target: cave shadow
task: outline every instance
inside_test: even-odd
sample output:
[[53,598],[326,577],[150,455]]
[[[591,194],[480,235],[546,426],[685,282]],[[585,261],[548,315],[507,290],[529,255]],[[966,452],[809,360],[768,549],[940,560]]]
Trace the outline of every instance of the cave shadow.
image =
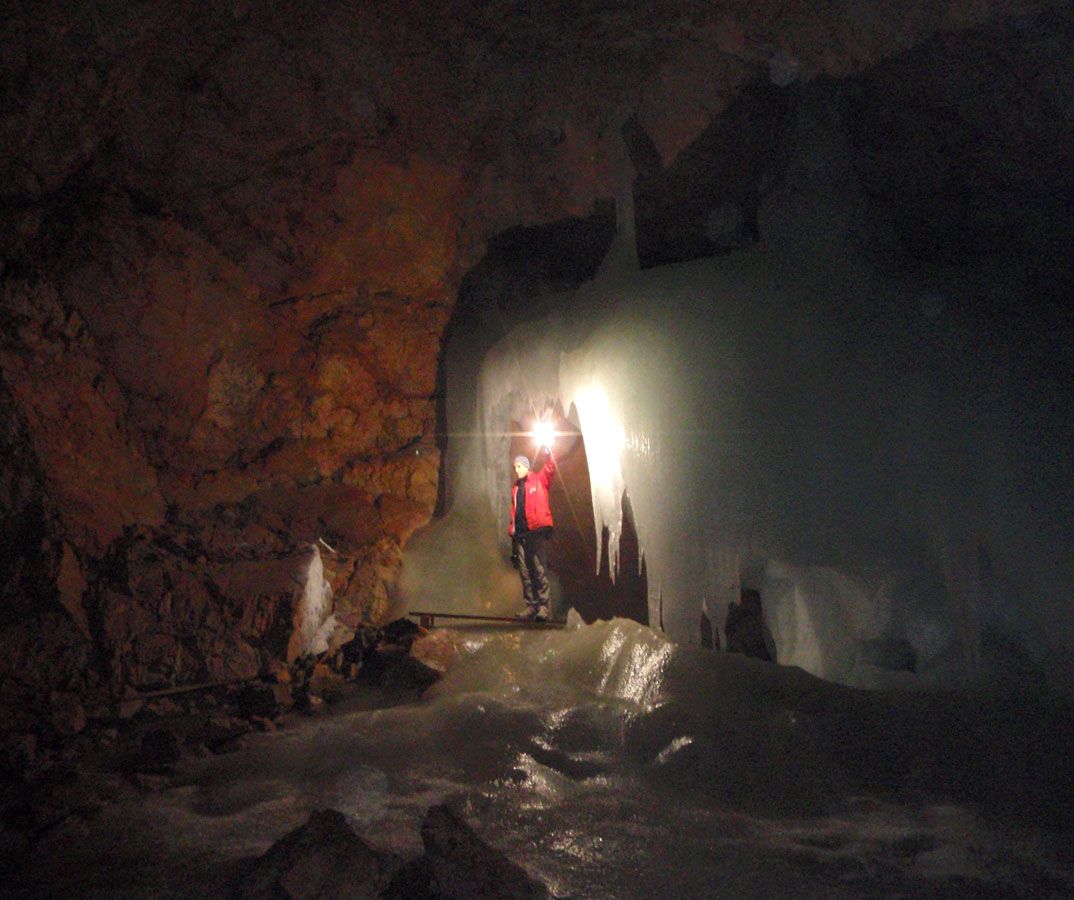
[[581,586],[585,593],[577,598],[575,607],[586,622],[617,617],[628,618],[647,626],[649,622],[647,569],[636,530],[629,495],[624,491],[622,502],[623,512],[618,554],[613,572],[611,564],[610,531],[606,525],[602,529],[599,569],[593,582]]
[[760,592],[755,589],[743,587],[740,591],[740,601],[729,605],[725,619],[724,630],[728,651],[771,662],[776,662],[775,642],[764,617]]

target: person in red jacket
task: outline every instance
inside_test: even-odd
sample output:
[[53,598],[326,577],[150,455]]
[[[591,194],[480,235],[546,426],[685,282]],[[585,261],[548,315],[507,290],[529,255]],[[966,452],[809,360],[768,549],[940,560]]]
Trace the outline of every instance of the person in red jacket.
[[547,542],[553,531],[553,521],[549,503],[548,490],[556,471],[556,458],[549,445],[544,465],[537,471],[531,471],[530,460],[524,456],[515,457],[513,464],[516,478],[512,491],[511,514],[509,533],[512,539],[512,561],[519,570],[526,609],[521,618],[539,621],[548,621],[551,595],[546,562]]

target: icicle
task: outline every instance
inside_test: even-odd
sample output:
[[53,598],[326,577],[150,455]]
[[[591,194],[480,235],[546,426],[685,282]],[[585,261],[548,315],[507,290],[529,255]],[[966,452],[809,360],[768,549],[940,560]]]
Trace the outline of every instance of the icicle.
[[316,648],[323,640],[322,627],[330,617],[332,602],[330,589],[325,582],[322,558],[317,544],[311,544],[307,563],[299,581],[300,589],[294,598],[293,617],[294,628],[288,648],[288,662],[293,661],[305,655],[318,652]]

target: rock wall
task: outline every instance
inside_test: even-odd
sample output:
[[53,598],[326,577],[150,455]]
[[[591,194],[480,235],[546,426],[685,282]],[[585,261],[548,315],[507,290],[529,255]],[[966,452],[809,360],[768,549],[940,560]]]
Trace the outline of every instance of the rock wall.
[[404,545],[434,511],[439,471],[435,410],[440,343],[463,275],[482,258],[488,239],[514,226],[586,214],[634,177],[619,131],[631,119],[667,165],[751,83],[854,73],[941,30],[960,28],[1040,5],[996,0],[846,4],[670,2],[636,9],[595,4],[438,4],[94,2],[77,5],[14,0],[0,29],[0,279],[0,407],[4,412],[0,518],[6,528],[0,618],[0,675],[5,709],[31,716],[58,688],[102,704],[125,688],[254,674],[285,651],[293,617],[296,568],[318,538],[331,548],[324,561],[340,616],[376,622],[387,613]]

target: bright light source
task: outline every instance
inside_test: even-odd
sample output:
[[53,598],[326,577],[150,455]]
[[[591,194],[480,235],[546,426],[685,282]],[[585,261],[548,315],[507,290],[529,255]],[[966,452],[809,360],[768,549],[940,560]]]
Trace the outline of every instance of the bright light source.
[[532,434],[538,447],[551,447],[557,433],[551,422],[546,422],[538,421],[533,429]]

